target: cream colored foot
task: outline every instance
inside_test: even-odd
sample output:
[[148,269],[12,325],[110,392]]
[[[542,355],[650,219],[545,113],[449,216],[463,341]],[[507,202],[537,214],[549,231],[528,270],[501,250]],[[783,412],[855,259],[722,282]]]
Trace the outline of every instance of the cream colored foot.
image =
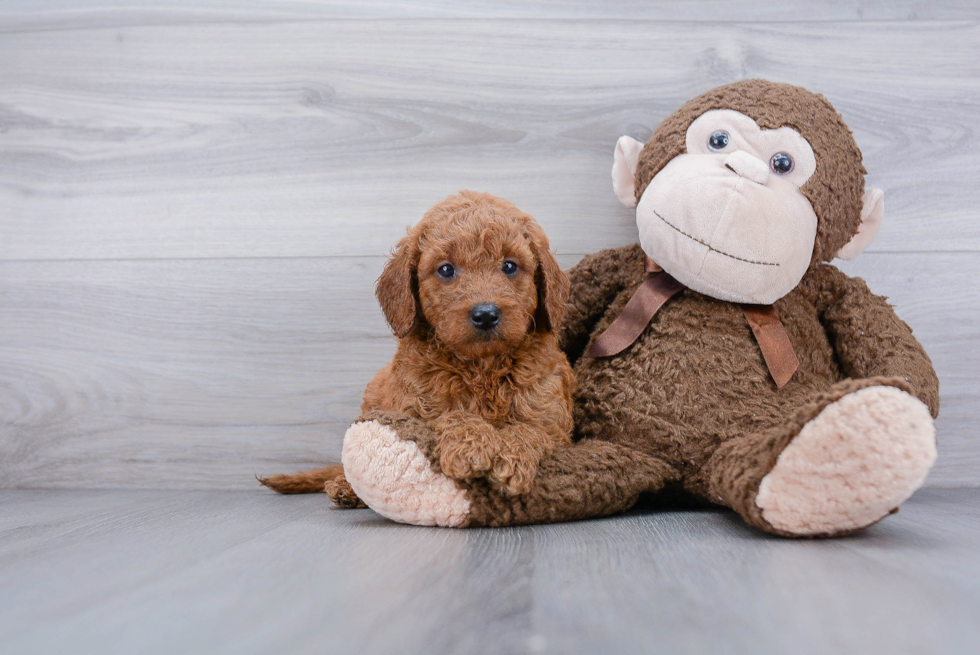
[[394,521],[417,525],[434,525],[459,528],[467,522],[470,504],[464,490],[458,488],[453,480],[432,470],[429,461],[413,441],[400,439],[394,429],[375,421],[352,424],[345,435],[342,456],[346,478],[357,495],[368,507],[385,517]]
[[854,392],[829,405],[815,418],[808,423],[779,456],[776,465],[761,482],[756,502],[766,521],[779,530],[800,535],[828,535],[856,530],[875,523],[896,508],[921,486],[936,458],[935,428],[927,407],[916,398],[894,387],[876,386]]

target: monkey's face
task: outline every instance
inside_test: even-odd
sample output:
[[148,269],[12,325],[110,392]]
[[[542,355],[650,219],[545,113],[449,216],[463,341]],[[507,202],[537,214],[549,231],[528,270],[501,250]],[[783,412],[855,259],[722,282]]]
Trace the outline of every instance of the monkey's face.
[[807,197],[800,190],[817,168],[811,145],[791,127],[763,131],[752,118],[733,110],[719,109],[705,112],[692,123],[685,134],[686,153],[674,157],[654,176],[638,202],[636,217],[642,249],[678,281],[699,292],[727,301],[770,304],[796,287],[810,265],[819,222]]

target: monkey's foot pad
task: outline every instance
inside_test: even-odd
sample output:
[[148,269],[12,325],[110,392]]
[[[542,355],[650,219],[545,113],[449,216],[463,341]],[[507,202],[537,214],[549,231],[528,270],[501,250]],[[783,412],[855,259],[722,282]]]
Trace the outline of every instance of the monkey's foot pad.
[[450,527],[459,527],[465,524],[468,517],[470,504],[465,492],[457,486],[453,480],[432,470],[428,459],[413,441],[402,440],[393,428],[374,421],[365,421],[351,426],[345,435],[342,456],[346,478],[358,497],[377,513],[393,521],[418,525],[436,525]]
[[807,424],[779,456],[776,465],[761,482],[756,502],[766,520],[777,529],[793,534],[812,536],[839,534],[871,525],[892,512],[922,484],[936,458],[935,432],[932,419],[926,406],[913,396],[893,387],[875,386],[854,392],[829,405],[815,418]]

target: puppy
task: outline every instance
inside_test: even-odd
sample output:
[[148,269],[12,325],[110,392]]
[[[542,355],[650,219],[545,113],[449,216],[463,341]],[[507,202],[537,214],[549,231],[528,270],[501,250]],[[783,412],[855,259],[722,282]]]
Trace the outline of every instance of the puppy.
[[[460,480],[483,478],[507,496],[529,492],[541,457],[559,446],[571,443],[574,376],[555,336],[568,300],[569,281],[549,250],[548,240],[539,225],[509,202],[487,194],[464,191],[432,207],[398,244],[377,283],[376,294],[385,316],[398,341],[396,355],[368,385],[361,407],[362,414],[380,410],[423,420],[434,433],[434,454],[444,475]],[[308,472],[259,480],[280,493],[326,492],[341,506],[363,506],[344,478],[338,465]]]

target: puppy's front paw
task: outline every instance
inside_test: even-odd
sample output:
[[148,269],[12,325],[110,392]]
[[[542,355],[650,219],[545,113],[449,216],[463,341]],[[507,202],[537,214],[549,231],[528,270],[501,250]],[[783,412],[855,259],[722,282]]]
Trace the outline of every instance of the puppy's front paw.
[[504,449],[494,460],[491,470],[487,476],[488,480],[494,488],[506,495],[513,496],[525,494],[530,491],[537,470],[538,458],[525,450],[521,449]]
[[492,440],[483,435],[475,434],[442,445],[440,456],[440,467],[445,475],[460,480],[468,480],[484,476],[491,469],[496,452],[491,445]]

